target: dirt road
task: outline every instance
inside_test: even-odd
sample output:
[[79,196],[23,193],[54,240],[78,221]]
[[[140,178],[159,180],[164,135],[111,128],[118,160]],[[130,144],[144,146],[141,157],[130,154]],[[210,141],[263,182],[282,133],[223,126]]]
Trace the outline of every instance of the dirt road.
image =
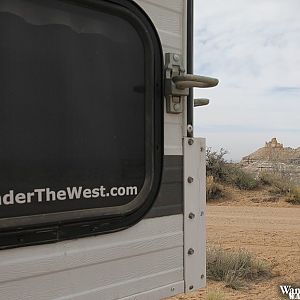
[[[276,276],[271,279],[254,284],[242,291],[235,291],[224,287],[223,283],[208,282],[208,290],[220,290],[225,296],[225,300],[238,299],[249,299],[253,300],[274,299],[288,299],[280,297],[278,289],[279,285],[285,283],[291,283],[300,287],[300,207],[274,207],[244,206],[208,205],[207,210],[207,239],[208,245],[220,246],[226,249],[247,249],[258,257],[269,261],[274,267],[273,271]],[[206,291],[199,291],[186,296],[180,296],[174,299],[205,299],[205,295]]]

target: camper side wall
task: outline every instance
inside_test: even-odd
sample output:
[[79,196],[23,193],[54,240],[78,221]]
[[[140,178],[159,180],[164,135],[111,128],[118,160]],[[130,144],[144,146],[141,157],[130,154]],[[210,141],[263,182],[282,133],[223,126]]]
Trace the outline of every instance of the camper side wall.
[[[158,299],[184,292],[184,257],[183,212],[183,148],[182,139],[186,130],[186,114],[170,114],[164,113],[164,162],[163,181],[156,203],[145,219],[129,229],[114,233],[44,245],[18,248],[0,251],[0,299],[11,300],[44,300],[57,299],[64,300],[71,299],[75,300],[100,299],[106,300],[121,299]],[[170,52],[181,54],[186,57],[186,0],[137,0],[136,3],[141,6],[151,19],[156,27],[165,53]]]

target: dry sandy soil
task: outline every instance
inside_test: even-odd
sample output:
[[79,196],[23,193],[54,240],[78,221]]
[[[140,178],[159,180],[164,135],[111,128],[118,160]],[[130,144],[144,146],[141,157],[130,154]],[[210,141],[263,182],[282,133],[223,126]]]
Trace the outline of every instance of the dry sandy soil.
[[[217,204],[210,203],[207,208],[207,241],[208,245],[220,246],[226,249],[245,249],[249,251],[259,258],[269,261],[273,267],[273,278],[259,282],[251,283],[249,287],[239,291],[235,291],[229,288],[226,288],[222,282],[218,282],[208,281],[207,289],[171,298],[173,300],[177,300],[182,299],[187,300],[206,299],[206,295],[207,291],[221,291],[224,295],[226,300],[237,299],[263,300],[266,299],[289,299],[279,294],[279,285],[285,283],[291,283],[300,288],[300,207],[286,203],[283,199],[272,199],[266,191],[248,192],[231,191],[232,198]],[[240,201],[236,201],[235,196]]]

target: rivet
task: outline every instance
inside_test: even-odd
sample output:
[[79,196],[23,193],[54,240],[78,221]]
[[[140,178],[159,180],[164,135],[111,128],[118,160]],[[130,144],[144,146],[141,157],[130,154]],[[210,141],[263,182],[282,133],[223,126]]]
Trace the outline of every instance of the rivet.
[[188,253],[188,255],[193,255],[194,253],[194,249],[193,248],[189,248]]
[[179,103],[175,103],[173,106],[174,110],[176,111],[180,111],[181,105]]
[[177,62],[178,62],[180,58],[178,54],[174,54],[173,57],[173,59]]
[[194,141],[193,139],[189,139],[188,142],[189,145],[193,145]]
[[200,214],[200,216],[203,216],[204,215],[204,211],[201,211]]
[[204,150],[203,146],[202,148],[201,146],[200,151],[203,152]]
[[201,277],[201,279],[204,279],[204,274],[202,274]]
[[175,290],[175,288],[173,287],[171,287],[171,291],[174,292]]
[[190,214],[189,212],[189,219],[194,219],[195,218],[195,214],[191,212]]
[[194,288],[193,285],[190,285],[189,288],[189,290],[192,290]]
[[194,177],[188,177],[187,181],[189,182],[187,183],[192,183],[194,179],[192,178]]

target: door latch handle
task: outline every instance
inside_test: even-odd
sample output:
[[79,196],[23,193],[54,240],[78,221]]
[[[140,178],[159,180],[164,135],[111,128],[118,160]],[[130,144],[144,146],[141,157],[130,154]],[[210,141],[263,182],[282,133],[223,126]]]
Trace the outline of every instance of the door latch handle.
[[192,88],[196,87],[199,88],[206,88],[215,87],[219,82],[219,80],[215,78],[190,74],[184,74],[186,75],[176,76],[172,78],[172,79],[175,84],[177,89],[181,89]]
[[194,107],[203,106],[210,104],[209,103],[209,99],[205,98],[197,98],[199,99],[194,99]]
[[[209,77],[190,74],[185,74],[185,69],[183,63],[183,59],[181,55],[170,53],[166,53],[165,58],[165,86],[166,108],[168,113],[178,114],[183,112],[183,106],[184,98],[189,95],[189,89],[194,87],[201,88],[208,88],[216,86],[219,82],[218,79]],[[205,105],[203,101],[195,101],[193,106],[198,106],[207,105],[208,101]]]

